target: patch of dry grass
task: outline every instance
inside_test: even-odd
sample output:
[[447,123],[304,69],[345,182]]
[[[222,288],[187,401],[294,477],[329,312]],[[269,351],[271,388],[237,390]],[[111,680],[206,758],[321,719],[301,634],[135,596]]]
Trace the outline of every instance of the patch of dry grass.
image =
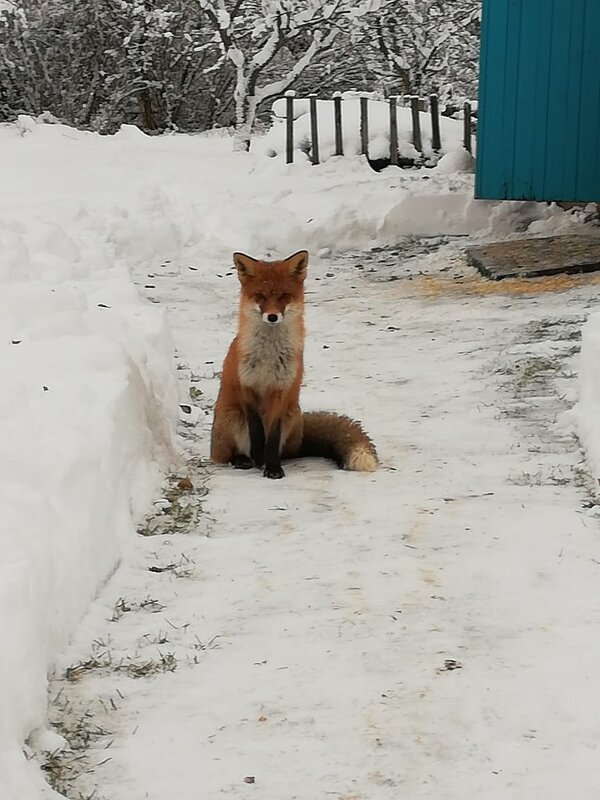
[[418,276],[409,281],[395,282],[400,291],[411,296],[422,296],[434,298],[463,295],[474,296],[504,295],[515,296],[528,296],[547,293],[563,292],[591,285],[600,285],[600,274],[587,274],[573,275],[561,274],[536,278],[508,278],[496,281],[486,279],[478,275],[462,277],[439,275],[428,275]]

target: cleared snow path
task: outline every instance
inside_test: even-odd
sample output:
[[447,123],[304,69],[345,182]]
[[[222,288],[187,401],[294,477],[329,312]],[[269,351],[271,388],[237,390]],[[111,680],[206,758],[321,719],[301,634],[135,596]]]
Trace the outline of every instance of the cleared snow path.
[[[289,464],[285,481],[266,481],[257,473],[205,469],[198,460],[208,452],[209,408],[218,388],[215,375],[234,329],[237,287],[227,265],[165,265],[139,280],[169,309],[181,366],[183,402],[191,390],[197,428],[186,427],[192,461],[170,485],[180,531],[170,528],[172,517],[156,518],[132,546],[125,562],[83,622],[52,686],[52,715],[69,737],[89,746],[85,758],[56,756],[51,767],[69,796],[113,800],[212,800],[223,796],[267,800],[395,800],[487,798],[598,798],[600,671],[600,539],[595,509],[589,507],[582,456],[562,412],[572,403],[579,328],[598,286],[533,296],[468,294],[452,276],[435,284],[423,278],[382,283],[367,280],[356,258],[313,263],[309,284],[305,408],[331,408],[358,416],[378,445],[382,464],[375,476],[339,472],[321,461]],[[427,268],[459,262],[451,245],[421,263]]]

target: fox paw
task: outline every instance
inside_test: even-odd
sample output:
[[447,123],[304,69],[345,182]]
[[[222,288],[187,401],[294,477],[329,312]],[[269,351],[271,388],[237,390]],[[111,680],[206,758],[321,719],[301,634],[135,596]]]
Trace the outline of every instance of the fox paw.
[[245,469],[243,470],[251,469],[254,465],[252,459],[245,455],[237,455],[232,458],[231,463],[235,469]]
[[263,472],[263,476],[268,478],[275,479],[280,479],[285,477],[285,473],[281,466],[266,466]]

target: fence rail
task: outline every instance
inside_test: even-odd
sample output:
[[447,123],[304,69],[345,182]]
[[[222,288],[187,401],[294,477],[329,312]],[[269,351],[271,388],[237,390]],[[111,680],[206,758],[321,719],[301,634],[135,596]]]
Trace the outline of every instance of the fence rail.
[[[391,96],[386,101],[389,107],[389,164],[398,165],[401,159],[398,137],[398,101],[402,98],[405,108],[410,108],[411,118],[411,142],[414,148],[420,155],[420,161],[424,159],[424,148],[421,124],[421,114],[428,108],[431,120],[431,149],[434,154],[439,154],[443,146],[440,123],[439,100],[438,95],[432,94],[427,100],[413,95],[403,97]],[[309,105],[311,160],[314,165],[320,164],[319,129],[319,114],[316,94],[311,94],[308,99]],[[340,156],[344,155],[343,133],[344,126],[343,115],[343,97],[339,91],[333,94],[333,114],[335,145],[333,155]],[[294,163],[294,112],[295,92],[289,91],[285,93],[286,105],[286,163]],[[360,152],[369,158],[369,97],[360,96],[359,132]],[[473,125],[472,105],[468,101],[463,104],[463,126],[462,145],[468,152],[472,153]]]

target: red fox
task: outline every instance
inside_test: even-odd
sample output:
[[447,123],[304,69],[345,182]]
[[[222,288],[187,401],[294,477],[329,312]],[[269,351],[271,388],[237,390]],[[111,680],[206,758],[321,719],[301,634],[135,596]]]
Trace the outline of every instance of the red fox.
[[238,330],[224,361],[219,392],[215,407],[211,439],[211,460],[218,464],[230,463],[240,469],[263,468],[264,477],[275,479],[285,477],[280,460],[304,456],[320,456],[332,459],[343,469],[370,472],[375,470],[378,462],[375,447],[358,422],[344,416],[328,412],[302,413],[299,406],[299,394],[303,374],[304,320],[304,284],[308,262],[308,251],[300,251],[281,261],[265,262],[237,252],[233,257],[241,287]]

